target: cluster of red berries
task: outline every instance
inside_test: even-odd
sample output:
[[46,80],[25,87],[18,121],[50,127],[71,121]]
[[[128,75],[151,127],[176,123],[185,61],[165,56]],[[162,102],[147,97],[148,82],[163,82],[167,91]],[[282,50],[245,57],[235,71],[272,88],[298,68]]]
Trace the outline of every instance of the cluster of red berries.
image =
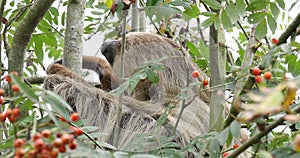
[[0,113],[0,122],[4,123],[6,120],[7,119],[12,123],[16,122],[17,118],[19,117],[21,112],[19,108],[15,107],[17,108],[11,109],[7,109],[6,112],[2,113]]
[[[197,78],[201,75],[200,74],[199,71],[195,70],[192,72],[192,77]],[[202,85],[205,86],[209,85],[208,84],[208,80],[204,79],[202,81]]]
[[[4,101],[4,98],[3,98],[5,94],[5,90],[4,89],[0,89],[0,103],[1,105]],[[9,74],[7,74],[3,77],[4,79],[7,83],[11,83],[12,81],[12,80],[9,75]],[[12,86],[11,84],[11,88],[13,92],[19,92],[20,90],[18,86],[13,84]],[[10,75],[13,75],[18,76],[18,73],[14,71],[10,73]]]
[[[223,157],[225,157],[229,155],[229,151],[223,153]],[[234,144],[233,147],[233,149],[235,149],[239,147],[239,144]]]
[[[33,149],[27,152],[23,149],[24,143],[25,145],[25,140],[21,139],[16,139],[14,143],[15,151],[15,158],[21,158],[26,156],[28,158],[34,158],[38,157],[45,158],[57,158],[59,153],[65,153],[67,149],[67,147],[71,150],[73,150],[77,148],[77,144],[75,140],[76,137],[82,135],[84,132],[82,128],[78,128],[73,126],[71,126],[69,132],[64,134],[60,133],[55,133],[55,138],[52,142],[51,140],[53,139],[49,139],[52,135],[52,131],[48,129],[44,129],[41,133],[37,133],[32,137],[33,145]],[[80,119],[78,113],[73,113],[70,117],[72,121],[76,121]]]
[[[261,75],[261,71],[260,68],[256,67],[251,69],[251,73],[255,76],[255,79],[256,83],[260,83],[264,80],[263,79]],[[268,71],[264,72],[264,75],[263,75],[266,80],[270,80],[272,76],[272,73]]]

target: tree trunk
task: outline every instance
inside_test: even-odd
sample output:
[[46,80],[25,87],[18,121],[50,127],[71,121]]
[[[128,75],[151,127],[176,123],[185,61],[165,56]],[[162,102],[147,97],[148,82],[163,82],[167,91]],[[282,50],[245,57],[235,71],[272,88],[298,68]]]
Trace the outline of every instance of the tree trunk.
[[85,1],[83,0],[68,0],[67,15],[67,23],[65,35],[64,57],[63,64],[68,68],[79,75],[81,75],[82,63],[83,37],[84,19]]

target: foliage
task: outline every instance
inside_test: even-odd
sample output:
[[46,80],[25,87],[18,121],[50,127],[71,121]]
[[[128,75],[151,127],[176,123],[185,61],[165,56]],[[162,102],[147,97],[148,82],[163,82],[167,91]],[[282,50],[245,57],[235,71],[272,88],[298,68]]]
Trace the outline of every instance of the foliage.
[[[209,65],[209,47],[208,38],[203,35],[203,31],[212,26],[218,29],[225,28],[228,39],[233,33],[234,39],[232,43],[217,43],[225,46],[227,50],[226,77],[226,88],[228,92],[228,104],[234,107],[239,107],[241,112],[230,125],[226,127],[219,133],[213,132],[198,136],[192,142],[188,142],[185,147],[181,148],[169,138],[163,138],[160,146],[146,154],[122,151],[117,151],[114,146],[94,139],[105,133],[95,132],[98,127],[84,126],[84,119],[73,123],[69,118],[69,111],[73,110],[63,99],[52,92],[44,90],[38,85],[28,85],[15,75],[10,75],[13,82],[1,81],[2,87],[10,87],[5,89],[6,95],[0,98],[2,103],[0,112],[4,114],[8,109],[19,108],[22,112],[15,122],[6,121],[2,123],[1,129],[0,156],[12,157],[15,151],[14,142],[16,138],[26,139],[24,148],[28,151],[34,148],[31,136],[45,129],[51,129],[52,134],[48,143],[52,142],[55,138],[55,133],[70,133],[69,126],[82,127],[85,134],[77,137],[78,146],[76,150],[69,150],[59,156],[65,157],[79,156],[112,157],[184,157],[187,152],[195,152],[200,156],[219,157],[223,154],[229,152],[229,157],[240,151],[247,150],[259,157],[300,157],[294,142],[300,128],[299,107],[299,95],[297,91],[299,87],[300,65],[299,44],[299,28],[291,31],[289,40],[281,38],[279,32],[288,31],[289,25],[293,19],[286,15],[291,11],[299,8],[299,1],[269,0],[206,0],[198,1],[176,0],[149,0],[144,3],[146,16],[154,27],[152,31],[156,31],[166,37],[170,36],[188,50],[193,59],[201,69],[210,74]],[[26,70],[23,75],[25,77],[39,74],[39,70],[45,70],[45,60],[55,60],[61,57],[64,45],[64,35],[66,23],[66,11],[67,1],[57,6],[52,6],[40,22],[32,36],[26,50]],[[106,39],[117,38],[120,34],[119,25],[122,8],[118,9],[114,20],[108,20],[110,16],[110,8],[114,1],[108,0],[104,3],[93,0],[87,0],[84,32],[86,41],[92,38],[96,33],[101,32]],[[1,62],[7,67],[7,54],[16,29],[31,7],[36,2],[31,0],[18,1],[8,0],[4,8],[1,28],[3,47],[1,47]],[[131,93],[140,80],[147,78],[154,83],[159,82],[156,72],[163,69],[163,65],[158,61],[151,61],[143,66],[115,91],[117,95],[128,88]],[[252,63],[245,68],[241,69],[244,57],[252,30],[257,40],[254,47],[255,55]],[[249,70],[254,67],[259,67],[262,72],[272,72],[272,77],[268,80],[264,79],[261,83],[255,83],[254,76]],[[238,80],[243,79],[246,75],[247,79],[241,81],[245,84],[243,93],[238,96],[233,96]],[[141,136],[140,140],[131,144],[130,148],[136,149],[141,147],[147,136]],[[17,85],[21,92],[14,92],[9,88],[13,85]],[[240,102],[233,103],[231,97],[237,97]],[[241,129],[246,130],[250,133],[248,138],[244,132],[240,133]],[[196,26],[190,25],[181,26],[182,23],[188,24],[196,22]],[[237,149],[232,146],[240,139]],[[279,43],[272,43],[272,38],[278,39]],[[66,122],[59,121],[59,116],[65,118]],[[91,144],[98,147],[96,151],[91,148]],[[119,6],[123,6],[122,1],[118,1]],[[282,131],[273,130],[276,126]],[[191,86],[200,84],[200,83],[191,83]],[[292,129],[287,134],[285,129]],[[110,149],[113,153],[102,149]],[[159,27],[163,24],[169,27]],[[214,87],[209,87],[212,92]]]

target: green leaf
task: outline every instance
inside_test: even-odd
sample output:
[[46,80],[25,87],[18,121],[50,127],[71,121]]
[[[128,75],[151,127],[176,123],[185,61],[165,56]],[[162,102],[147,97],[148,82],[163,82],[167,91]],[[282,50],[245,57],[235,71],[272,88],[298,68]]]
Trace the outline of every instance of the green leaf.
[[[64,99],[53,92],[51,91],[45,90],[42,96],[42,99],[47,103],[49,103],[54,110],[55,111],[60,115],[64,117],[66,120],[70,121],[69,114],[69,111],[72,111],[74,110],[72,108]],[[69,110],[68,112],[65,108],[66,108]]]
[[174,6],[179,6],[184,7],[185,10],[192,9],[191,4],[190,6],[187,2],[179,0],[174,0],[176,1],[172,1],[168,3]]
[[206,59],[207,60],[209,60],[209,50],[208,46],[204,43],[202,39],[199,39],[199,43],[200,55]]
[[277,19],[280,13],[280,11],[276,4],[273,2],[270,3],[270,8],[274,18]]
[[151,83],[158,83],[159,82],[159,78],[157,74],[155,73],[153,69],[147,68],[146,67],[145,72],[147,75],[147,77]]
[[282,0],[276,0],[277,4],[283,9],[285,10],[285,2]]
[[86,3],[86,8],[92,8],[93,6],[93,4],[95,0],[88,0]]
[[186,8],[185,12],[184,10],[184,14],[185,14],[191,17],[191,18],[195,18],[199,16],[200,15],[200,11],[198,7],[194,5],[190,5],[190,9],[188,8]]
[[208,17],[216,16],[218,14],[215,12],[203,12],[200,14]]
[[229,135],[229,128],[227,128],[225,129],[219,133],[218,138],[218,142],[219,140],[220,144],[225,144],[225,142],[226,142]]
[[205,28],[211,26],[215,20],[216,16],[213,16],[207,19],[203,22],[202,22],[201,26]]
[[267,7],[267,5],[271,2],[268,0],[255,0],[251,1],[247,8],[246,7],[247,11],[258,11],[263,9]]
[[20,78],[14,75],[10,75],[10,76],[14,82],[19,88],[21,91],[22,92],[33,102],[38,102],[38,97],[30,87],[26,84],[20,80]]
[[226,30],[232,26],[231,22],[226,12],[226,11],[223,10],[221,13],[221,21],[223,25],[224,29],[226,29]]
[[254,24],[259,22],[263,20],[266,15],[266,13],[264,12],[260,12],[252,14],[251,14],[248,18],[249,23]]
[[217,138],[214,138],[210,141],[208,149],[210,157],[211,158],[220,158],[220,146],[219,142]]
[[113,93],[117,95],[119,95],[126,90],[129,86],[129,81],[127,81],[122,84],[117,88],[109,92],[109,94],[113,94]]
[[233,121],[230,125],[230,131],[232,135],[236,138],[240,137],[240,133],[241,125],[239,122],[235,121]]
[[244,1],[245,0],[236,0],[236,4],[237,12],[239,16],[239,17],[243,17],[246,13],[246,5]]
[[268,14],[267,17],[268,25],[273,34],[275,33],[277,26],[276,20],[274,19],[272,15]]
[[222,8],[222,6],[220,2],[216,0],[204,0],[205,5],[206,4],[213,9],[218,10],[221,8]]
[[189,49],[189,53],[193,56],[198,57],[200,56],[200,53],[198,49],[194,44],[194,43],[188,41],[186,44],[187,48]]
[[265,21],[265,19],[261,21],[257,26],[255,31],[255,35],[259,40],[265,37],[267,33],[266,19]]
[[231,4],[227,6],[225,10],[227,13],[227,15],[230,15],[229,18],[232,24],[236,23],[236,22],[239,18],[238,14],[237,13],[237,9],[234,3],[232,2],[229,3]]

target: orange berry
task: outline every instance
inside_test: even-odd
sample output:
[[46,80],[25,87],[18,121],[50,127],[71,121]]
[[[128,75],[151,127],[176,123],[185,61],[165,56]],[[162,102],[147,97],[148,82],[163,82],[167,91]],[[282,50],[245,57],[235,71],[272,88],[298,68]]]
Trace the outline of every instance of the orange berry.
[[82,128],[76,128],[75,133],[75,135],[79,136],[83,134],[84,132]]
[[5,113],[6,117],[8,117],[12,115],[12,110],[11,109],[7,109],[7,111]]
[[8,81],[6,82],[11,83],[12,80],[8,74],[7,73],[4,77],[5,81]]
[[16,117],[20,116],[20,112],[21,113],[19,108],[14,108],[12,111],[12,115]]
[[207,86],[208,84],[208,80],[205,80],[205,78],[202,82],[203,87],[204,86]]
[[0,96],[4,96],[5,94],[5,90],[1,88],[0,89]]
[[53,146],[58,148],[59,147],[62,145],[63,145],[63,143],[61,139],[60,138],[56,138],[53,142]]
[[51,130],[47,129],[44,129],[41,133],[44,138],[49,138],[51,135]]
[[197,78],[198,78],[200,74],[199,71],[195,70],[192,72],[192,77]]
[[42,135],[39,133],[37,133],[32,137],[34,141],[35,141],[41,138]]
[[229,155],[229,152],[225,152],[224,154],[223,152],[223,157],[225,157]]
[[51,150],[50,156],[52,157],[50,158],[57,158],[58,156],[58,152],[55,150]]
[[24,157],[25,153],[25,150],[20,148],[18,148],[17,150],[16,148],[15,155],[19,157]]
[[34,141],[34,145],[36,150],[41,151],[45,146],[45,144],[43,140],[42,139],[38,139]]
[[272,43],[275,45],[277,45],[279,41],[278,40],[277,38],[272,38]]
[[235,149],[239,147],[239,144],[234,144],[233,147]]
[[73,141],[74,142],[69,143],[68,145],[71,150],[72,150],[76,149],[77,145],[77,143]]
[[71,114],[70,118],[73,122],[74,120],[74,122],[79,120],[79,114],[76,112],[75,112]]
[[43,149],[41,154],[42,156],[42,158],[49,158],[51,153],[50,154],[50,150]]
[[8,120],[12,123],[16,122],[17,119],[18,118],[13,115],[9,115],[11,116],[8,116]]
[[14,146],[15,148],[19,148],[23,146],[25,144],[25,140],[19,138],[14,141]]
[[12,91],[17,92],[21,91],[20,90],[18,86],[16,85],[12,85],[11,89],[12,87]]
[[3,122],[1,123],[5,122],[6,118],[6,115],[2,113],[0,113],[0,122]]
[[63,122],[67,122],[65,118],[61,116],[59,116],[59,119]]
[[255,76],[255,79],[256,83],[261,83],[263,80],[261,76]]
[[69,144],[67,143],[71,142],[72,138],[70,134],[63,134],[61,137],[62,143],[65,144]]
[[259,75],[260,75],[261,72],[260,68],[256,67],[251,69],[251,73],[256,76]]
[[264,77],[266,80],[270,80],[272,76],[272,73],[268,71],[264,73]]

